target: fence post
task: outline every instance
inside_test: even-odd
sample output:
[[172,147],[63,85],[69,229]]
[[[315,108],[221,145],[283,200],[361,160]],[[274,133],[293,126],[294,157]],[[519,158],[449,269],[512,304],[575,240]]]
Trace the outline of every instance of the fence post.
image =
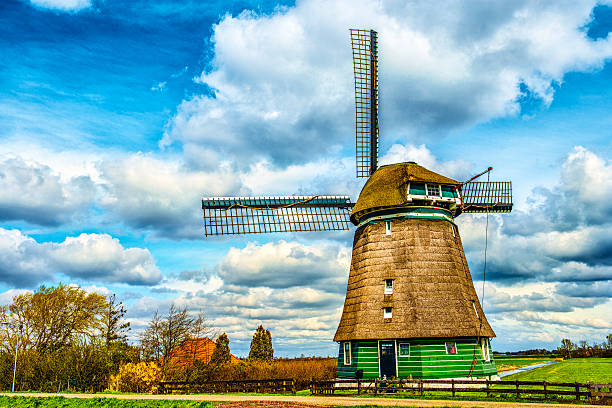
[[455,397],[455,380],[453,379],[451,379],[452,396],[453,397]]
[[361,382],[359,378],[357,380],[357,394],[360,395],[361,389]]
[[578,401],[580,401],[579,383],[577,382],[575,382],[576,399]]
[[545,400],[548,398],[547,385],[545,380],[544,379],[543,384],[544,396]]
[[488,399],[490,396],[490,380],[487,376],[486,385],[486,395]]
[[515,381],[516,389],[516,397],[517,399],[520,398],[519,385],[519,381],[517,380]]
[[419,386],[420,396],[423,396],[423,384],[422,379],[419,379]]
[[374,391],[374,395],[377,395],[378,389],[378,378],[375,378],[375,384]]

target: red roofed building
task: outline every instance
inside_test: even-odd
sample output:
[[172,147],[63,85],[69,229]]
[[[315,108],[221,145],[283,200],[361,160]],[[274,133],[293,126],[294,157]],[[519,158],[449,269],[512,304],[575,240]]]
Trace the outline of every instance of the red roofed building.
[[[170,361],[172,365],[183,366],[194,363],[196,360],[205,363],[210,362],[213,353],[216,347],[216,343],[207,337],[202,338],[197,338],[188,340],[180,346],[175,349],[173,353]],[[230,355],[230,363],[236,363],[240,361],[238,358],[231,354]]]

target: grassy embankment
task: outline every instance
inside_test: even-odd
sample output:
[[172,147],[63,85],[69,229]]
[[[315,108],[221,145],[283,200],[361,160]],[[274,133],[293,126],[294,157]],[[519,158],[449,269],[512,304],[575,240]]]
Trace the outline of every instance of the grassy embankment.
[[512,375],[504,378],[504,380],[536,381],[559,382],[575,382],[584,383],[588,382],[601,383],[612,383],[612,359],[608,358],[579,358],[566,360],[560,363],[550,365],[525,372]]

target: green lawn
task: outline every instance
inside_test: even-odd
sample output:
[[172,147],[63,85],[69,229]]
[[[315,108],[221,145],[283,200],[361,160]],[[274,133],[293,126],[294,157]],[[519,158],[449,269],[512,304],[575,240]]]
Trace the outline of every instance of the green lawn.
[[113,398],[92,398],[88,399],[57,397],[16,397],[0,396],[0,408],[88,408],[92,407],[109,408],[175,408],[212,408],[215,406],[210,402],[204,402],[173,400],[125,400]]
[[579,358],[566,360],[560,363],[553,364],[522,373],[515,374],[504,378],[504,380],[538,381],[561,382],[577,382],[584,383],[590,381],[596,383],[612,383],[612,358]]

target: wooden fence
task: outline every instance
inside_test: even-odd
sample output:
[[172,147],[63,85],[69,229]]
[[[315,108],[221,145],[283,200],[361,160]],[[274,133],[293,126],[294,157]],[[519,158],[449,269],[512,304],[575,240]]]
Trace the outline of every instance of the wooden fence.
[[579,401],[583,397],[591,401],[612,398],[612,384],[574,383],[560,383],[541,381],[515,381],[463,380],[447,379],[429,380],[425,379],[419,380],[352,380],[313,381],[310,385],[311,393],[315,395],[345,395],[349,393],[362,393],[383,394],[405,392],[411,392],[422,396],[424,392],[441,392],[450,393],[453,397],[458,393],[480,393],[490,397],[494,395],[507,395],[517,398],[540,399],[553,399],[562,396],[570,396]]
[[288,379],[274,379],[252,380],[226,381],[213,381],[200,383],[171,381],[159,383],[159,393],[165,394],[178,393],[247,393],[251,392],[262,393],[296,393],[295,382],[293,378]]

